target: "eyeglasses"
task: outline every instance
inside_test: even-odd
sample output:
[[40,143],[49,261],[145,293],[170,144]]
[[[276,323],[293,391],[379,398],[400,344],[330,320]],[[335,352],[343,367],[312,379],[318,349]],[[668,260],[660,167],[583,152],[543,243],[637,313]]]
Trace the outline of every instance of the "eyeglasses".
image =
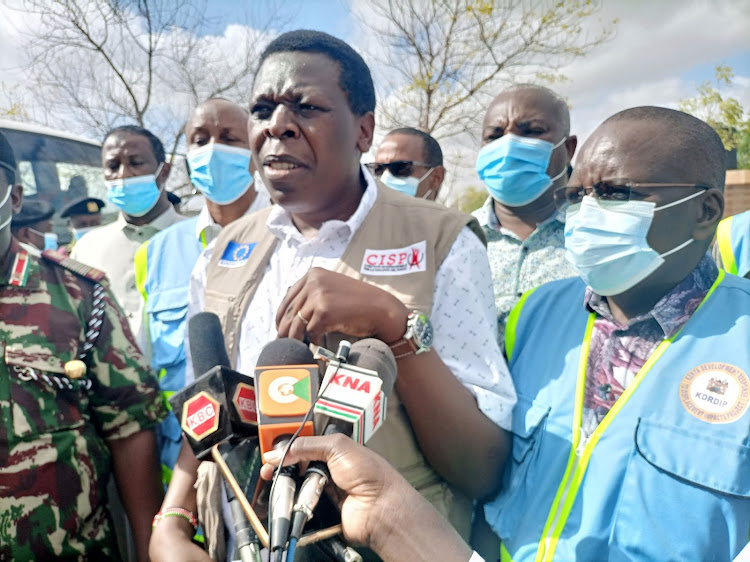
[[562,187],[555,190],[553,194],[555,204],[559,210],[564,211],[571,205],[580,204],[585,196],[593,194],[599,200],[612,202],[626,202],[632,200],[643,200],[647,195],[632,191],[641,188],[693,187],[703,189],[711,189],[710,186],[691,183],[640,183],[618,178],[598,182],[591,187],[575,186]]
[[412,175],[415,166],[421,166],[427,168],[432,168],[433,166],[424,162],[414,161],[395,161],[387,163],[371,162],[366,165],[376,177],[380,177],[387,168],[393,176],[400,177],[407,177]]

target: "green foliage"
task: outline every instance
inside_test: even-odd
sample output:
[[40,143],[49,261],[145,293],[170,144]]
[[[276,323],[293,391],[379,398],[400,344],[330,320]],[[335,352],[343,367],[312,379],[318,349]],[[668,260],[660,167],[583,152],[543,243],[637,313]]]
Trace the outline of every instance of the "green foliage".
[[458,209],[466,213],[470,213],[482,206],[488,196],[487,192],[484,188],[469,186],[462,193],[458,200]]
[[738,149],[738,164],[740,168],[750,167],[750,118],[745,116],[745,111],[737,99],[732,97],[727,97],[721,89],[731,87],[734,74],[731,67],[724,65],[718,65],[715,69],[715,78],[713,82],[709,81],[701,82],[696,97],[680,100],[680,109],[706,121],[718,134],[727,150]]

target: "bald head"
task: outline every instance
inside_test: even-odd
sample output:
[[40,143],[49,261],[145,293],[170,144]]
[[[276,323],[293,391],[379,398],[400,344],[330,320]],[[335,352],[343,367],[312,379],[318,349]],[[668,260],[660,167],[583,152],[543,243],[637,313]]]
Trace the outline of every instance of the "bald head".
[[624,160],[638,160],[659,176],[667,176],[674,182],[698,183],[720,189],[724,187],[726,171],[725,149],[719,136],[707,123],[684,112],[655,106],[644,106],[624,110],[607,119],[592,135],[582,150],[581,158],[585,160],[590,145],[601,145],[616,139],[621,146],[618,158]]
[[222,98],[213,98],[203,102],[194,109],[187,123],[185,128],[189,150],[197,148],[211,142],[248,148],[247,124],[249,116],[247,110],[235,103]]
[[570,133],[570,117],[568,105],[562,97],[548,88],[532,84],[520,84],[505,90],[493,99],[485,117],[485,122],[495,106],[508,104],[508,102],[522,103],[524,105],[534,107],[556,126],[561,133],[566,136]]

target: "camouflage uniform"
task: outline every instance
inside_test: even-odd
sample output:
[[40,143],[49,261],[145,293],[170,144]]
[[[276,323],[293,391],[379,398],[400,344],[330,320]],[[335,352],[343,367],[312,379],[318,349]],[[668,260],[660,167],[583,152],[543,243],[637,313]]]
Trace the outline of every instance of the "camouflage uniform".
[[[106,441],[124,438],[156,426],[165,414],[156,379],[149,372],[120,309],[107,289],[97,283],[104,275],[49,251],[39,256],[26,251],[13,238],[9,252],[11,271],[0,273],[0,461],[0,560],[42,560],[68,557],[96,560],[117,559],[117,550],[106,502],[106,484],[112,472],[112,456]],[[80,379],[64,368],[67,362],[83,357],[88,370]]]

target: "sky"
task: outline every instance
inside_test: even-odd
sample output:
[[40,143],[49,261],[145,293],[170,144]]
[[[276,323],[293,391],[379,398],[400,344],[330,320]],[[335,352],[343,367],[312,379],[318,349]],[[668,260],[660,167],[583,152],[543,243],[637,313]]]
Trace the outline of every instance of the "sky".
[[[580,145],[605,118],[620,110],[637,105],[658,105],[677,108],[680,100],[694,95],[701,81],[713,79],[715,66],[722,63],[733,67],[735,74],[733,87],[723,93],[737,97],[746,109],[750,109],[750,0],[602,0],[603,6],[597,17],[604,21],[618,18],[615,37],[562,70],[568,80],[551,86],[568,101],[571,109],[571,133],[578,136]],[[263,12],[264,6],[272,5],[279,11],[279,31],[303,27],[325,31],[343,39],[356,47],[361,46],[362,34],[352,14],[353,9],[369,0],[243,0],[209,0],[206,34],[218,36],[226,41],[235,26],[244,21],[247,11]],[[19,54],[14,44],[15,29],[4,18],[0,22],[0,80],[6,92],[24,78],[17,67]],[[457,175],[459,185],[479,184],[472,170],[476,147],[461,147],[463,168]]]

